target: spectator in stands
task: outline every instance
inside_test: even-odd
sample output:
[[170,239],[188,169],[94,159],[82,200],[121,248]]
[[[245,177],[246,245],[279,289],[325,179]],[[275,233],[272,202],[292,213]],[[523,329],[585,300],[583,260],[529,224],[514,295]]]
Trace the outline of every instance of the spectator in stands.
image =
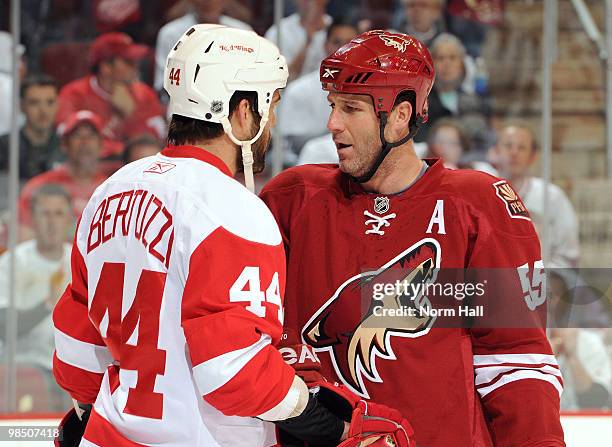
[[[11,33],[0,31],[0,98],[3,98],[0,101],[0,136],[10,132],[11,116],[13,113],[12,90],[13,82],[12,61],[13,41]],[[23,59],[24,49],[23,45],[18,45],[18,52],[22,57],[19,73],[22,80],[25,76],[26,70],[26,65]]]
[[[56,397],[64,394],[56,387],[52,375],[52,361],[55,343],[53,326],[51,317],[53,307],[70,280],[70,244],[66,243],[66,237],[72,225],[72,217],[70,196],[62,186],[54,184],[45,184],[34,192],[31,202],[31,210],[34,233],[34,238],[18,245],[15,251],[16,276],[15,303],[17,311],[17,327],[18,335],[16,360],[18,364],[36,367],[45,374],[49,388],[56,391]],[[7,324],[9,256],[6,252],[0,258],[0,334],[4,336]],[[56,406],[47,410],[56,411],[63,411],[61,397],[56,399]]]
[[[56,132],[55,120],[58,108],[58,90],[54,80],[45,75],[27,77],[22,84],[20,89],[21,103],[21,109],[25,117],[25,123],[19,133],[19,175],[21,180],[25,181],[50,169],[55,162],[59,162],[63,158],[60,148],[60,139]],[[10,134],[0,136],[0,170],[8,170],[9,154],[9,146]]]
[[143,158],[155,155],[161,151],[163,147],[159,140],[156,139],[149,135],[142,135],[144,136],[136,137],[128,142],[125,148],[123,162],[127,164]]
[[452,169],[476,169],[497,176],[498,172],[491,164],[485,161],[471,160],[468,158],[471,147],[471,143],[469,138],[456,120],[444,118],[437,121],[430,130],[428,136],[428,157],[442,158],[445,167]]
[[104,149],[102,156],[108,156],[122,152],[124,144],[131,137],[145,133],[150,133],[160,138],[164,136],[166,126],[161,105],[155,92],[147,85],[137,80],[138,71],[137,64],[148,52],[148,47],[134,44],[131,38],[126,34],[113,32],[101,35],[92,44],[89,55],[92,74],[72,82],[62,88],[59,100],[58,124],[65,121],[70,115],[80,110],[89,110],[99,115],[103,123]]
[[[279,130],[287,140],[291,152],[287,155],[291,158],[291,154],[299,154],[301,148],[306,141],[327,133],[327,122],[330,110],[327,94],[321,87],[319,75],[319,67],[291,83],[283,94],[283,99],[279,107]],[[358,34],[357,27],[352,20],[344,18],[336,18],[327,30],[327,37],[325,43],[325,54],[329,55],[348,42]],[[293,164],[294,159],[290,159],[288,163]]]
[[74,217],[78,218],[86,205],[92,193],[107,177],[99,162],[99,158],[102,148],[102,123],[100,118],[90,111],[84,110],[70,115],[60,130],[62,134],[62,147],[65,152],[66,158],[65,162],[50,170],[33,178],[25,184],[20,196],[19,203],[20,218],[23,227],[22,239],[29,234],[27,228],[33,225],[30,212],[32,195],[41,185],[52,183],[61,185],[70,193]]
[[475,58],[481,56],[481,49],[486,37],[488,30],[491,26],[497,26],[503,24],[504,8],[504,2],[507,0],[489,0],[485,2],[468,2],[464,0],[448,0],[446,7],[446,14],[448,30],[460,38],[470,55]]
[[338,158],[337,149],[333,141],[331,132],[327,134],[314,138],[306,142],[300,152],[297,160],[296,165],[330,163],[337,164],[339,160]]
[[158,34],[155,55],[155,78],[154,85],[156,90],[160,91],[163,87],[163,75],[167,57],[169,53],[181,36],[192,26],[199,23],[218,24],[234,28],[252,30],[250,25],[228,16],[222,14],[225,7],[223,0],[189,0],[190,8],[190,12],[166,24],[160,29]]
[[438,35],[445,31],[443,16],[444,0],[401,0],[403,11],[399,12],[397,23],[395,28],[402,32],[409,34],[419,39],[428,47]]
[[[321,61],[327,56],[325,48],[326,30],[332,21],[331,17],[325,13],[327,0],[295,0],[299,11],[280,20],[281,43],[280,48],[282,54],[286,57],[289,67],[290,81],[318,69]],[[277,27],[273,24],[264,35],[268,39],[276,43],[278,32]]]
[[[541,236],[547,230],[549,237],[551,258],[545,261],[548,268],[561,268],[576,267],[579,259],[579,236],[578,219],[571,203],[563,191],[552,183],[545,183],[543,179],[531,175],[530,171],[537,158],[538,146],[535,135],[529,128],[518,125],[508,125],[501,130],[497,143],[492,151],[492,159],[503,177],[509,180],[522,199],[530,214],[536,229]],[[548,215],[544,215],[544,192],[548,189],[549,209]]]
[[442,33],[436,38],[431,47],[431,52],[436,70],[436,77],[432,91],[429,98],[429,119],[419,131],[416,137],[416,141],[426,141],[429,128],[439,119],[445,117],[454,117],[459,121],[462,128],[471,139],[475,150],[483,154],[488,147],[489,134],[488,119],[490,112],[488,98],[478,95],[463,84],[466,78],[466,68],[465,61],[466,55],[465,48],[457,37],[447,33]]
[[611,395],[612,371],[609,357],[604,343],[600,335],[591,330],[576,328],[564,328],[560,329],[552,329],[550,340],[558,361],[564,381],[564,391],[561,397],[561,410],[591,409],[607,407]]

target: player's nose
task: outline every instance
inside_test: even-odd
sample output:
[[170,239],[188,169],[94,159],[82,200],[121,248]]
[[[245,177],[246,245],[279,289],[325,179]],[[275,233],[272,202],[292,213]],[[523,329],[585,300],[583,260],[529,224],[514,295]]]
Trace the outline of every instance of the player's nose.
[[332,109],[328,121],[327,126],[329,130],[332,134],[336,134],[341,132],[344,130],[344,126],[342,120],[339,115],[336,109]]

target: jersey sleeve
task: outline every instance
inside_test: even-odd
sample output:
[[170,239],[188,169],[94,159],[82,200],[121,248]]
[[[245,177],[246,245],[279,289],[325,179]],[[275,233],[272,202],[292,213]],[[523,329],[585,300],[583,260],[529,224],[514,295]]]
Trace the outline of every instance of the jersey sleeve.
[[226,415],[245,416],[266,415],[268,420],[285,419],[296,408],[298,396],[291,388],[295,375],[293,369],[286,364],[275,346],[282,334],[283,312],[282,300],[285,284],[285,259],[282,244],[273,246],[244,239],[219,226],[199,244],[190,257],[189,269],[182,301],[182,323],[189,351],[194,379],[200,393],[206,401]]
[[562,376],[545,333],[545,280],[539,242],[534,228],[518,195],[514,196],[505,182],[500,195],[491,181],[475,212],[477,222],[468,259],[468,268],[489,279],[485,298],[486,312],[490,311],[492,315],[484,324],[470,328],[476,389],[481,399],[495,445],[504,446],[564,446],[559,410],[560,395],[562,391]]
[[53,360],[53,373],[58,384],[80,403],[94,403],[99,391],[104,373],[113,361],[112,357],[102,338],[97,330],[90,321],[88,313],[88,295],[87,272],[84,260],[75,239],[72,249],[71,262],[72,280],[56,305],[53,312],[54,334],[56,347]]

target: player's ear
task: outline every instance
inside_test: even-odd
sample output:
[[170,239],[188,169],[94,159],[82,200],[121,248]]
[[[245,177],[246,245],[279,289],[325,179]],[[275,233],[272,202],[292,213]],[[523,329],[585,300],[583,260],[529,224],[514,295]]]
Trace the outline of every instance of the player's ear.
[[230,120],[234,134],[239,140],[244,140],[250,137],[250,129],[252,128],[253,120],[253,114],[250,102],[246,99],[242,99],[238,104],[230,116]]
[[402,126],[407,127],[409,123],[412,116],[413,110],[411,103],[408,101],[401,101],[395,108],[397,112],[397,116],[396,118],[399,124],[404,125]]
[[402,101],[393,108],[388,120],[389,125],[386,127],[392,127],[387,131],[391,134],[388,136],[388,141],[396,141],[402,138],[407,134],[411,117],[413,112],[413,107],[409,101]]

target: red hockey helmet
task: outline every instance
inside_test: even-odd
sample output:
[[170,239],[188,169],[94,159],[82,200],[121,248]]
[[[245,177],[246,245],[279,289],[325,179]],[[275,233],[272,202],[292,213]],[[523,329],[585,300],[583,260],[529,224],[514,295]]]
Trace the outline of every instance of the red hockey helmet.
[[423,43],[410,35],[377,30],[362,33],[322,61],[320,69],[320,78],[324,90],[342,93],[359,94],[366,94],[372,97],[377,114],[390,112],[398,95],[404,91],[410,90],[416,93],[416,114],[424,123],[427,119],[427,99],[433,84],[435,75],[432,57]]

